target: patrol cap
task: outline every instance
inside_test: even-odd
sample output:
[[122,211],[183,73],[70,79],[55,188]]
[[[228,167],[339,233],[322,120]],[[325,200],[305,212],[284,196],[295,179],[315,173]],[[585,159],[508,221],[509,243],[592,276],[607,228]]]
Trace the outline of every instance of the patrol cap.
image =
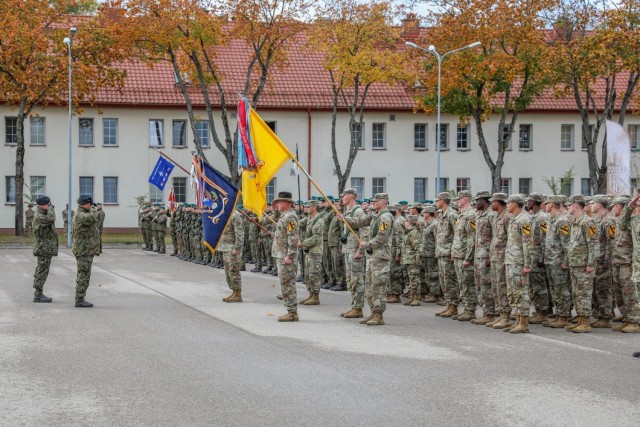
[[565,204],[567,203],[568,199],[569,198],[565,195],[560,195],[560,196],[562,199],[562,203]]
[[436,208],[435,206],[430,204],[431,205],[427,205],[424,207],[422,212],[424,213],[425,212],[429,213],[434,214],[436,210]]
[[405,219],[405,220],[414,225],[417,224],[418,220],[418,216],[416,215],[408,215]]
[[459,191],[457,195],[457,199],[468,197],[471,198],[472,196],[472,195],[471,191],[467,190],[461,190],[463,191]]
[[624,195],[622,195],[617,197],[613,200],[613,204],[615,205],[618,204],[625,205],[629,203],[631,199],[630,196]]
[[576,203],[581,203],[586,204],[586,198],[582,195],[574,195],[570,197],[569,197],[567,201],[568,204],[570,205]]
[[423,209],[423,205],[420,203],[416,203],[418,202],[414,203],[410,205],[409,204],[409,209],[410,208],[421,209],[419,210]]
[[477,193],[474,199],[474,200],[483,199],[490,199],[491,197],[491,195],[489,191],[481,191]]
[[591,196],[584,196],[585,202],[586,204],[590,204],[594,202],[593,197]]
[[542,194],[537,192],[533,192],[532,194],[531,192],[527,198],[527,202],[530,201],[536,202],[538,203],[542,203],[544,202],[544,198]]
[[451,193],[447,192],[442,192],[437,195],[436,200],[451,200],[452,196]]
[[[36,204],[40,206],[50,204],[50,198],[46,196],[41,196],[37,198],[36,203]],[[30,206],[32,206],[31,203]]]
[[508,203],[514,202],[521,205],[524,205],[525,201],[525,197],[521,194],[513,194],[508,197],[507,202]]
[[386,193],[378,193],[374,195],[374,197],[370,200],[372,201],[387,200],[388,202],[388,194]]
[[347,188],[341,193],[341,197],[342,196],[349,194],[356,196],[357,196],[357,190],[354,188]]
[[78,205],[91,204],[93,203],[92,197],[88,195],[81,195],[77,200]]
[[496,201],[504,201],[506,202],[509,196],[505,193],[493,193],[490,199],[491,202]]
[[317,200],[310,200],[306,202],[304,206],[307,207],[318,207],[320,206],[320,202]]
[[596,195],[592,197],[591,202],[595,203],[599,203],[605,206],[607,206],[610,202],[609,198],[605,195]]
[[564,197],[561,195],[549,195],[548,197],[547,195],[546,202],[548,203],[563,204],[564,202]]
[[397,211],[400,210],[400,205],[398,204],[390,204],[389,206],[388,204],[388,209],[391,210]]

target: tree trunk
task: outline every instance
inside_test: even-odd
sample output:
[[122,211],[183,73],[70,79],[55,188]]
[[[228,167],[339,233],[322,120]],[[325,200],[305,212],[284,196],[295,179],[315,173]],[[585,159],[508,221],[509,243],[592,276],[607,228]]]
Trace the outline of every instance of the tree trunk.
[[15,236],[24,236],[23,200],[24,176],[24,167],[25,145],[24,137],[25,101],[23,100],[18,111],[17,124],[17,139],[15,169]]

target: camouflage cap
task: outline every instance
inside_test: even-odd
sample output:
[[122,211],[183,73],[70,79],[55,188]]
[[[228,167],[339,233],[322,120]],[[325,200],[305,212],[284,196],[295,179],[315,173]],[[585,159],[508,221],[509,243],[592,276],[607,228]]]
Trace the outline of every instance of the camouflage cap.
[[410,210],[412,208],[419,209],[423,209],[423,205],[420,203],[416,203],[418,202],[414,203],[410,205],[409,206]]
[[457,197],[458,201],[461,198],[467,197],[471,198],[472,196],[472,195],[471,191],[467,190],[463,190],[458,192]]
[[435,213],[436,209],[436,208],[434,205],[430,204],[424,207],[422,212],[431,213],[431,214]]
[[408,215],[405,219],[405,220],[414,225],[417,224],[418,220],[419,217],[416,215]]
[[304,206],[307,207],[318,207],[320,206],[320,202],[317,200],[310,200],[306,202]]
[[593,197],[591,196],[584,196],[585,202],[586,204],[590,204],[594,202]]
[[607,206],[610,202],[609,198],[605,195],[596,195],[592,197],[591,202],[594,203],[599,203],[606,206],[606,204]]
[[562,203],[565,204],[567,203],[568,199],[569,198],[565,195],[559,195],[562,199]]
[[582,203],[586,204],[586,198],[582,195],[573,195],[567,199],[567,203],[570,205],[576,203]]
[[357,196],[357,190],[354,188],[347,188],[341,193],[341,197],[348,194],[355,196]]
[[483,199],[490,199],[491,197],[491,195],[489,191],[481,191],[477,193],[474,199],[474,200]]
[[436,200],[451,200],[452,198],[452,197],[451,193],[447,192],[442,192],[437,195]]
[[546,202],[548,203],[563,204],[564,202],[564,196],[560,195],[549,195],[548,197],[547,195]]
[[529,201],[537,202],[538,203],[542,203],[544,202],[544,198],[542,194],[537,192],[534,192],[529,194],[526,200]]
[[496,201],[504,201],[506,202],[508,198],[508,195],[505,193],[493,193],[490,200],[491,202]]
[[629,203],[631,199],[630,196],[626,195],[622,195],[615,198],[614,199],[612,203],[615,205],[618,204],[625,205]]
[[372,201],[387,200],[388,202],[388,194],[386,193],[378,193],[374,195],[374,197],[370,200]]
[[396,211],[400,210],[400,208],[399,204],[390,204],[389,206],[388,204],[388,209],[391,210]]
[[508,203],[514,202],[521,205],[524,205],[525,201],[525,197],[521,194],[513,194],[508,197],[507,202]]

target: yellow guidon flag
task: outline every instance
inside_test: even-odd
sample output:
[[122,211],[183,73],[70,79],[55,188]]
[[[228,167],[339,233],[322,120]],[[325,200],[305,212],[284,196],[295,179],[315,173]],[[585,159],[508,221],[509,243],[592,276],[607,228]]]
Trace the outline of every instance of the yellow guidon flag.
[[252,108],[244,98],[238,105],[239,135],[239,157],[244,156],[246,163],[240,165],[242,169],[242,184],[243,206],[261,218],[267,203],[266,187],[280,168],[289,160],[295,157],[280,139]]

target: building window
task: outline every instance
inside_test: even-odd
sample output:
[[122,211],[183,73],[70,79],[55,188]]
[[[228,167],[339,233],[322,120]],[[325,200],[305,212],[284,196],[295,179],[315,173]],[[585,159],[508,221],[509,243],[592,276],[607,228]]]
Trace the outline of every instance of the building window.
[[94,123],[93,118],[79,118],[79,146],[94,146]]
[[584,126],[582,129],[582,134],[583,132],[582,139],[582,150],[585,151],[587,150],[587,138],[593,138],[595,127],[595,125],[591,124],[589,126],[588,134],[585,135],[584,130]]
[[351,123],[350,125],[352,137],[352,141],[358,149],[364,149],[364,123],[359,123]]
[[46,195],[46,177],[40,176],[30,176],[30,191],[33,201],[42,196]]
[[173,120],[172,125],[173,147],[176,148],[182,147],[183,148],[187,146],[186,139],[186,120]]
[[45,145],[45,117],[30,117],[30,145]]
[[511,139],[512,134],[510,131],[510,125],[504,125],[503,129],[502,130],[502,140],[505,145],[505,150],[511,150],[512,148],[512,137]]
[[427,143],[427,124],[421,123],[415,123],[414,126],[414,149],[422,150],[422,149],[426,150],[428,148]]
[[414,178],[414,202],[420,202],[427,199],[427,178]]
[[372,179],[372,196],[379,193],[383,193],[386,192],[386,178],[382,178],[376,177]]
[[441,124],[440,127],[440,150],[448,150],[448,131],[449,125],[447,124]]
[[457,124],[456,134],[457,144],[457,149],[463,151],[470,150],[469,139],[469,134],[470,124]]
[[79,191],[81,195],[88,195],[92,197],[93,199],[94,195],[94,177],[79,177]]
[[17,144],[17,117],[5,117],[5,144]]
[[519,193],[522,194],[527,195],[531,193],[532,183],[532,178],[519,178]]
[[209,121],[196,121],[196,129],[201,146],[202,147],[210,147],[209,136],[210,135],[209,128]]
[[276,135],[277,133],[277,121],[265,121],[265,123]]
[[271,203],[275,197],[277,189],[277,178],[272,178],[272,179],[266,187],[265,187],[267,199],[267,203],[271,205]]
[[561,186],[561,194],[565,195],[566,196],[571,196],[573,193],[572,189],[573,185],[573,179],[571,178],[561,178],[560,182]]
[[176,203],[186,203],[186,191],[187,185],[185,177],[174,177],[172,181],[173,185],[174,194],[176,199]]
[[519,127],[519,150],[524,151],[528,151],[532,150],[532,125],[528,124],[520,124]]
[[591,182],[590,178],[582,178],[581,181],[581,194],[585,196],[591,196]]
[[150,184],[150,186],[149,199],[151,203],[163,203],[164,199],[163,191],[159,189],[159,188],[152,184]]
[[638,145],[638,131],[639,125],[629,125],[628,128],[628,134],[630,138],[631,146],[631,150],[637,151],[640,147]]
[[507,194],[511,194],[511,178],[501,178],[500,181],[500,188],[499,192],[505,193]]
[[360,199],[364,197],[364,178],[362,177],[352,177],[351,180],[351,187],[355,189],[357,193],[356,198],[356,199]]
[[469,190],[470,188],[470,178],[457,178],[456,181],[456,192],[459,192],[465,190]]
[[5,176],[5,181],[6,185],[5,186],[6,192],[5,203],[10,204],[15,204],[16,196],[16,187],[15,176],[7,176],[6,178]]
[[103,177],[103,190],[104,204],[118,204],[118,177]]
[[163,146],[163,120],[155,119],[149,119],[149,145],[153,147],[156,146]]
[[437,184],[438,184],[436,180],[436,185],[435,192],[436,190],[436,196],[439,192],[443,192],[448,190],[449,188],[449,179],[447,178],[440,178],[439,187]]
[[372,123],[372,149],[385,149],[386,147],[385,141],[386,125],[385,123]]
[[569,151],[574,150],[574,125],[567,124],[563,124],[561,127],[561,150],[565,151]]
[[103,118],[103,146],[117,146],[118,144],[117,132],[118,128],[118,119],[114,118]]

